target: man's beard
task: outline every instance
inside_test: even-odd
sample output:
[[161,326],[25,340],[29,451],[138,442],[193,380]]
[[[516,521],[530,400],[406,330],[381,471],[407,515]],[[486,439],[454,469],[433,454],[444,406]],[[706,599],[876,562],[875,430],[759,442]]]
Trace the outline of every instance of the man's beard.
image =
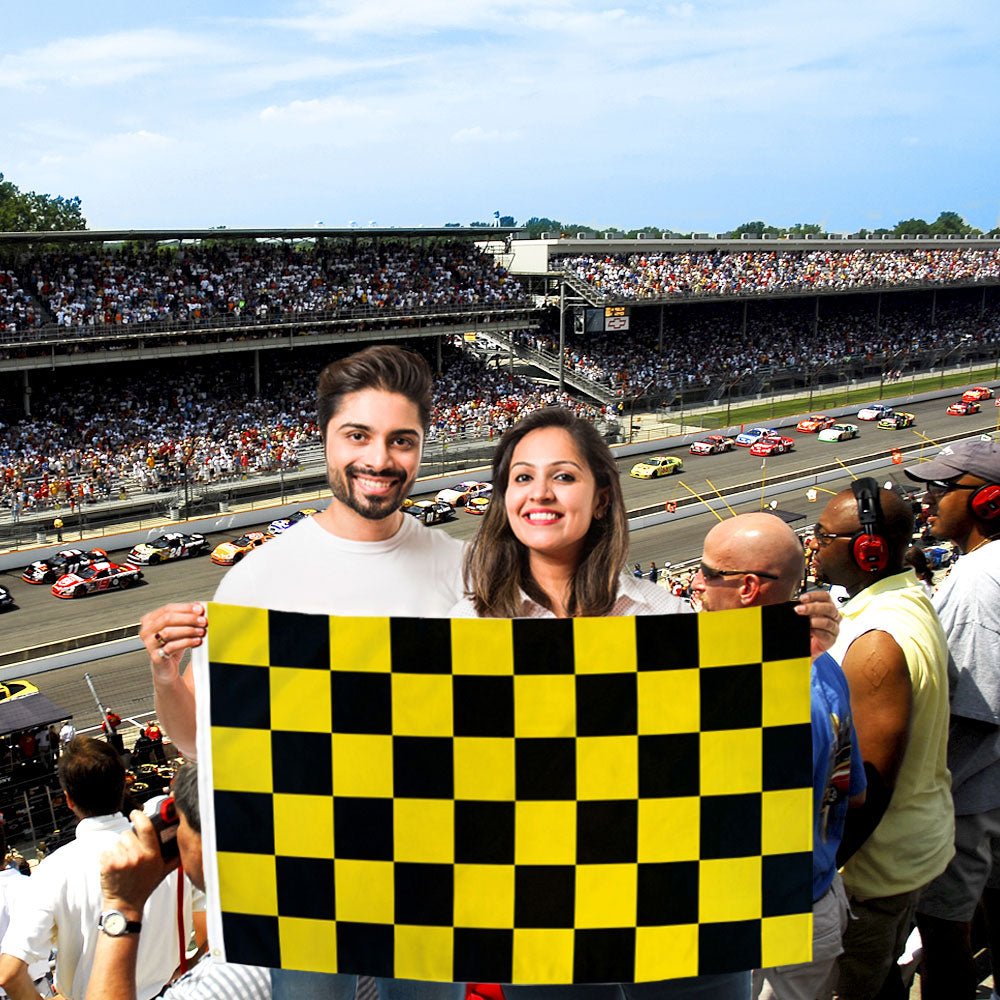
[[[412,480],[407,480],[403,473],[393,469],[378,471],[369,468],[363,469],[350,465],[345,468],[346,477],[339,469],[328,469],[328,482],[334,498],[364,518],[371,520],[382,520],[392,515],[401,507],[405,493],[412,484]],[[381,497],[360,496],[355,492],[354,475],[367,475],[374,478],[395,479],[397,484],[395,490]]]

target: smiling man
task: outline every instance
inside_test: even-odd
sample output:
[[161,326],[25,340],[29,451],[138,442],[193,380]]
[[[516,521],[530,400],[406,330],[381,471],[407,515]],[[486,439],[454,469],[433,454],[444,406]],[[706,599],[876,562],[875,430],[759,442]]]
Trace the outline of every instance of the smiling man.
[[[432,376],[424,358],[392,346],[375,346],[329,365],[320,375],[317,394],[319,423],[323,433],[328,476],[333,499],[325,510],[302,521],[228,571],[215,593],[218,602],[287,611],[331,615],[445,617],[461,595],[461,543],[402,514],[400,508],[417,475],[431,406]],[[195,752],[194,672],[179,673],[183,652],[202,643],[208,623],[201,604],[177,604],[160,608],[144,617],[140,634],[150,652],[158,715],[173,740],[189,757]],[[314,997],[353,1000],[356,976],[297,973],[278,970],[272,973],[274,996],[308,1000]],[[378,980],[381,1000],[437,1000],[463,995],[462,985]]]

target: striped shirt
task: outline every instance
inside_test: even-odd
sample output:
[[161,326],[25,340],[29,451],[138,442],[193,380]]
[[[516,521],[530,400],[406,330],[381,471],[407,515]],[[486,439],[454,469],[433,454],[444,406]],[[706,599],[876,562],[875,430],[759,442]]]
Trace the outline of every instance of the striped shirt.
[[199,962],[161,994],[161,1000],[252,1000],[270,1000],[272,995],[269,969],[214,961],[210,955],[205,955]]

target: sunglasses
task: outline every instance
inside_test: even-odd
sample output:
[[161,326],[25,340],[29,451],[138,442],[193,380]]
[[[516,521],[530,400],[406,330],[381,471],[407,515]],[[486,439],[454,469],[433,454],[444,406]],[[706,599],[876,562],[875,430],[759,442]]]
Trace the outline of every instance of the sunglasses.
[[935,496],[939,496],[951,491],[958,490],[977,490],[979,486],[940,480],[933,480],[925,482],[925,494],[929,494]]
[[755,575],[759,577],[771,580],[779,580],[779,576],[761,571],[749,570],[723,570],[715,568],[702,561],[699,565],[699,569],[703,577],[707,581],[714,580],[731,576],[736,576]]

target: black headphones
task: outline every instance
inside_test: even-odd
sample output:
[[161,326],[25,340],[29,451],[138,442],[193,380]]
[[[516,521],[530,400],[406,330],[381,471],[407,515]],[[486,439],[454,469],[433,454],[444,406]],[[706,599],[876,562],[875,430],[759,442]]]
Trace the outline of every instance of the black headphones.
[[[852,489],[857,505],[861,530],[853,536],[850,542],[852,557],[859,568],[866,572],[875,573],[885,569],[889,561],[889,545],[879,531],[882,514],[879,496],[879,485],[873,477],[863,477],[852,482]],[[996,499],[1000,507],[1000,494]]]
[[969,503],[972,513],[979,519],[990,521],[1000,518],[1000,485],[994,484],[987,484],[980,487],[971,494]]

